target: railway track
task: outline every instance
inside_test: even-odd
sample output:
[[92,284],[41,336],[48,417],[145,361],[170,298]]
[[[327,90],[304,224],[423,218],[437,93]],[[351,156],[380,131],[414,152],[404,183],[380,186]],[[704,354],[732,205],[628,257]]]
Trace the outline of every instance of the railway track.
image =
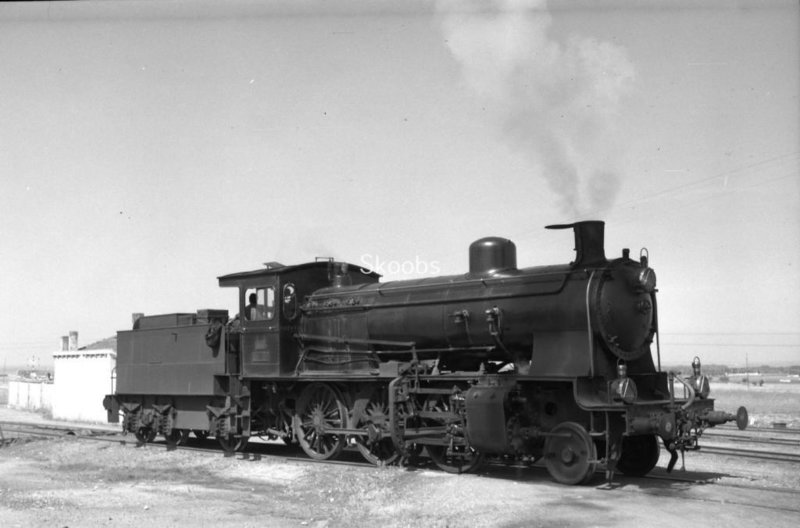
[[0,421],[0,446],[12,443],[20,439],[32,437],[58,437],[73,436],[88,437],[112,434],[108,429],[96,428],[89,426],[59,425],[55,424],[42,424],[30,422]]
[[800,446],[800,429],[790,428],[783,429],[779,428],[755,427],[749,427],[745,430],[738,430],[737,428],[724,425],[708,429],[703,434],[703,438],[725,438],[734,441],[762,443],[770,443]]
[[772,427],[762,427],[748,426],[746,430],[740,430],[735,426],[727,424],[722,424],[714,427],[713,429],[710,429],[706,432],[723,431],[729,431],[740,432],[744,434],[755,432],[760,433],[772,433],[784,435],[793,435],[800,436],[800,429],[789,427],[784,428]]
[[752,443],[796,447],[800,447],[800,434],[797,438],[777,437],[766,437],[750,436],[722,433],[716,433],[710,434],[706,431],[703,436],[703,439],[710,440],[708,439],[717,440],[722,439],[737,443]]
[[[0,447],[28,438],[70,438],[143,447],[133,436],[96,428],[38,424],[26,422],[0,422]],[[292,456],[299,449],[279,442],[265,442],[257,440],[250,443],[246,451],[235,454],[242,459],[256,461],[263,459],[275,458],[292,463],[350,466],[369,468],[374,466],[362,459],[357,452],[345,450],[341,459],[331,460],[318,460],[303,456]],[[738,447],[726,447],[714,445],[703,445],[700,451],[705,454],[756,459],[781,463],[800,464],[800,452],[771,451]],[[207,440],[191,439],[188,444],[170,445],[162,440],[144,445],[149,448],[176,449],[218,456],[222,451],[215,441]],[[684,472],[678,469],[673,473],[657,470],[643,478],[664,481],[707,484],[715,482],[715,477],[702,473]],[[712,437],[719,439],[747,442],[758,445],[800,446],[797,440],[790,444],[777,443],[771,438],[749,437],[735,434],[715,433]],[[500,461],[489,461],[487,468],[488,473],[536,469],[541,465],[541,461],[535,465],[506,464]]]
[[[226,456],[233,456],[234,454],[225,453],[215,441],[192,439],[189,444],[171,445],[162,440],[148,443],[143,445],[132,435],[124,435],[120,432],[111,432],[105,429],[78,428],[66,426],[33,424],[28,422],[0,422],[0,447],[28,439],[47,438],[64,438],[112,443],[137,447],[158,448],[170,450],[181,450],[217,456],[222,453]],[[299,457],[288,455],[289,452],[295,452],[300,449],[277,442],[267,442],[255,441],[248,444],[248,451],[234,453],[243,459],[257,461],[263,458],[275,457],[288,462],[368,467],[375,467],[360,457],[356,452],[344,452],[344,459],[330,460],[318,460],[306,457]],[[352,454],[352,459],[347,457]]]
[[733,448],[713,446],[704,446],[700,449],[701,453],[722,455],[774,461],[779,462],[786,462],[796,464],[800,463],[800,453],[777,452],[758,450]]

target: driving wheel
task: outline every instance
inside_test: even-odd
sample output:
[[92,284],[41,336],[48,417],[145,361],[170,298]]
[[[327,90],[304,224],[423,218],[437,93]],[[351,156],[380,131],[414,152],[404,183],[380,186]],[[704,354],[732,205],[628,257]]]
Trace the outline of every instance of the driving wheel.
[[335,457],[341,452],[345,445],[344,435],[335,433],[336,429],[344,429],[347,419],[347,409],[339,392],[333,386],[323,383],[313,383],[304,388],[297,403],[295,427],[295,435],[300,445],[306,454],[312,458],[319,460],[327,460]]
[[446,472],[459,474],[475,471],[483,462],[484,458],[482,454],[466,444],[463,432],[464,428],[462,423],[459,427],[453,425],[454,420],[458,424],[458,416],[452,413],[450,404],[447,398],[442,396],[434,396],[426,401],[424,409],[430,413],[432,417],[427,419],[428,423],[433,426],[451,425],[449,433],[442,437],[443,442],[450,440],[450,445],[426,445],[426,451],[435,465]]
[[371,463],[379,466],[392,464],[399,458],[399,454],[395,448],[394,443],[390,435],[383,433],[388,432],[389,424],[389,415],[388,396],[384,389],[375,389],[361,411],[354,414],[354,428],[363,430],[368,434],[356,437],[356,446],[364,458]]

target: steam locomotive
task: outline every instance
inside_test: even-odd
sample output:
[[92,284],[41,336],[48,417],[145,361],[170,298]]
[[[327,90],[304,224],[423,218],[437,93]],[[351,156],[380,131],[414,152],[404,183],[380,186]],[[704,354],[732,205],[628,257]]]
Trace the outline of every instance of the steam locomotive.
[[162,434],[170,446],[185,441],[190,433],[200,438],[214,436],[228,453],[244,449],[249,438],[257,436],[297,443],[313,459],[332,459],[351,445],[373,464],[411,463],[424,455],[447,472],[474,471],[487,457],[533,464],[541,459],[554,480],[564,484],[588,483],[600,465],[610,480],[616,470],[629,475],[644,475],[656,466],[660,455],[659,439],[671,456],[667,470],[673,469],[679,453],[696,449],[703,430],[732,420],[744,429],[749,418],[743,406],[735,415],[715,410],[708,379],[696,357],[689,377],[661,371],[657,337],[656,277],[644,248],[636,261],[627,248],[611,261],[605,257],[603,221],[587,221],[547,228],[574,230],[575,259],[567,264],[517,268],[515,243],[500,237],[481,238],[469,247],[469,271],[465,274],[381,283],[377,274],[353,264],[324,260],[289,266],[269,262],[261,269],[221,276],[218,285],[237,289],[239,314],[232,319],[226,310],[205,309],[194,312],[135,317],[133,329],[119,332],[115,392],[103,400],[111,422],[122,418],[123,429],[144,443]]

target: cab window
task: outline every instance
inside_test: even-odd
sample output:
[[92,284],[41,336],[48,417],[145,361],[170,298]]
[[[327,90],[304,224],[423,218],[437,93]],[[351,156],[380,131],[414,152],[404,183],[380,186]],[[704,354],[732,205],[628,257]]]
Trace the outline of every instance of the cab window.
[[275,310],[275,291],[273,287],[261,287],[259,288],[252,288],[247,290],[245,296],[245,305],[243,313],[246,320],[257,321],[270,320],[274,318]]

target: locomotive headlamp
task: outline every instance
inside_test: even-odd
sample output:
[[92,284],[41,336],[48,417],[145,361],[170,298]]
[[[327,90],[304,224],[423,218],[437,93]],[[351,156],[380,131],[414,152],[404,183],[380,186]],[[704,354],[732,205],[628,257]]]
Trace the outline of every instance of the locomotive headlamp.
[[703,399],[707,398],[710,393],[710,382],[708,377],[701,372],[701,363],[699,357],[695,357],[692,363],[693,375],[691,380],[692,386],[697,396]]
[[706,399],[710,393],[710,383],[708,377],[704,375],[702,375],[696,378],[695,378],[693,383],[696,394],[702,399]]
[[651,292],[655,291],[656,285],[656,276],[654,270],[648,267],[641,270],[638,276],[639,285],[643,290],[647,292]]
[[617,368],[618,370],[618,378],[611,383],[611,394],[614,399],[629,404],[633,403],[638,397],[636,385],[627,375],[627,366],[623,363],[619,363]]

